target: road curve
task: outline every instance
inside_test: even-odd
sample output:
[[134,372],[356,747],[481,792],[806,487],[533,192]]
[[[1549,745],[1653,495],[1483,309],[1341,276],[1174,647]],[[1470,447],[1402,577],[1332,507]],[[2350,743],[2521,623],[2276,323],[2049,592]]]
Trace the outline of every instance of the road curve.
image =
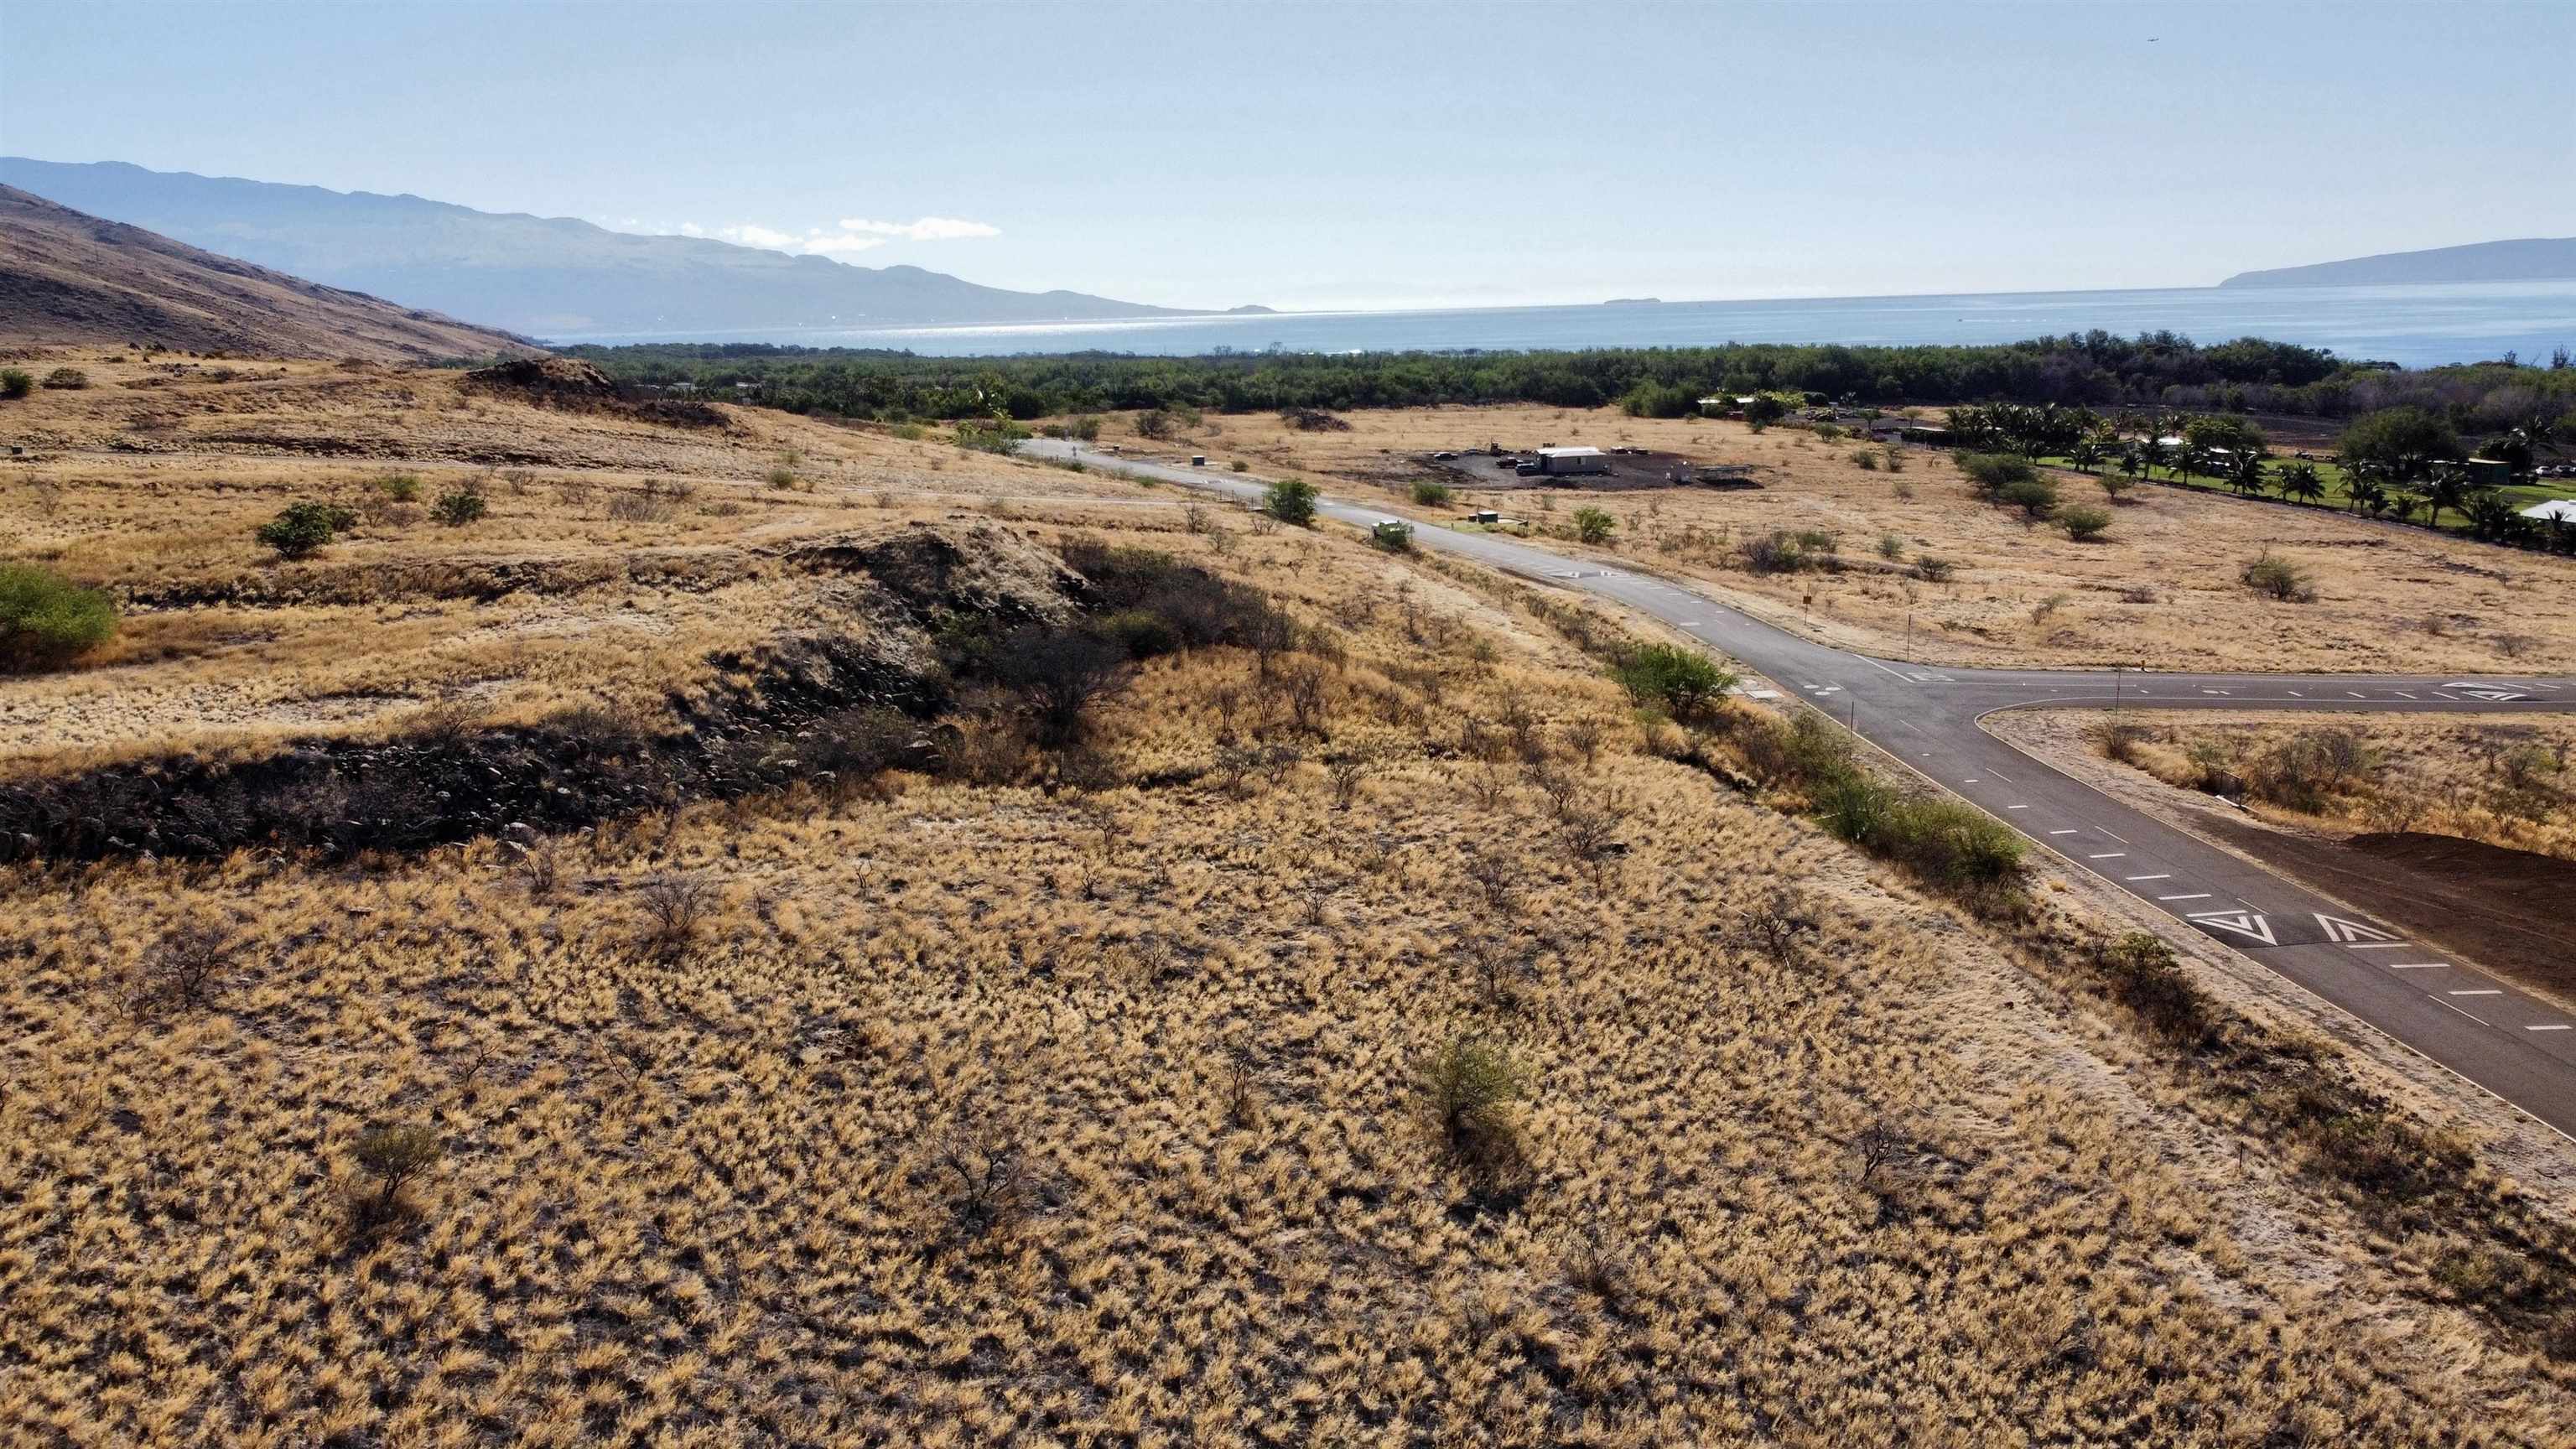
[[[2364,913],[2315,893],[2118,801],[1986,734],[1978,721],[1997,710],[2031,706],[2132,704],[2154,708],[2418,711],[2467,714],[2576,709],[2576,678],[2147,673],[1922,666],[1868,657],[1794,635],[1664,578],[1492,534],[1422,528],[1417,543],[1530,578],[1592,593],[1647,614],[1725,653],[1826,713],[1941,786],[1963,796],[2078,868],[2229,947],[2569,1137],[2576,1137],[2576,1016],[2415,941]],[[1101,454],[1065,441],[1035,440],[1024,451],[1256,503],[1268,480]],[[1327,497],[1318,502],[1322,515],[1366,528],[1389,514]]]

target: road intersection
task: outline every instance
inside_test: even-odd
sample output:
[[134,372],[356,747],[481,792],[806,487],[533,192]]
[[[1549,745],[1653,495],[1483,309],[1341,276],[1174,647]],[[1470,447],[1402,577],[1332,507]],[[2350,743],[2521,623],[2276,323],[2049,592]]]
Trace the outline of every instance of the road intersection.
[[[2132,673],[2074,670],[1931,667],[1870,657],[1803,638],[1663,577],[1484,532],[1421,529],[1417,542],[1515,574],[1594,594],[1657,619],[1725,654],[1819,709],[1938,785],[1968,799],[2077,868],[2236,951],[2562,1133],[2576,1138],[2576,1011],[2563,1010],[2379,922],[2097,791],[1986,733],[1980,719],[1999,710],[2040,706],[2423,712],[2489,714],[2576,709],[2576,678]],[[1257,503],[1267,480],[1082,451],[1083,464]],[[1388,516],[1381,511],[1325,497],[1320,514],[1365,528]],[[1078,445],[1046,439],[1022,445],[1038,457],[1073,458]]]

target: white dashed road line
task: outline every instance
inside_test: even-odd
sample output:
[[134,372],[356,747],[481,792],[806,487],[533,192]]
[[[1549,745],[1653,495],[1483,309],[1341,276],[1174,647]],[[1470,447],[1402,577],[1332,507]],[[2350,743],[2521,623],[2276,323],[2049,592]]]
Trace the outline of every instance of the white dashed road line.
[[2177,901],[2206,899],[2210,898],[2210,893],[2191,893],[2161,896],[2156,899],[2160,901]]

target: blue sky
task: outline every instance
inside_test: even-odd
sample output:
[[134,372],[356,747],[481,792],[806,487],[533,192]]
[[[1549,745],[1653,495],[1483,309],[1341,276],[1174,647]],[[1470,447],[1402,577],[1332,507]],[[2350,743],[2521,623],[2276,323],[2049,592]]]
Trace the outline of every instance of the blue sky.
[[473,206],[814,247],[868,266],[905,261],[989,283],[1193,306],[1380,307],[2209,284],[2232,271],[2511,236],[2576,235],[2576,3],[2283,6],[2256,4],[1335,5],[71,4],[0,0],[0,152],[421,195]]

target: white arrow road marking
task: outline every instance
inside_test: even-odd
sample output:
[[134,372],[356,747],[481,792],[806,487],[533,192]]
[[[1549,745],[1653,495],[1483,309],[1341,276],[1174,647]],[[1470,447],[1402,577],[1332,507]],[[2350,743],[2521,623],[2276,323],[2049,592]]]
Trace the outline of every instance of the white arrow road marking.
[[2278,944],[2266,917],[2251,911],[2197,913],[2186,917],[2197,924],[2240,934],[2268,945]]
[[2311,913],[2329,941],[2343,943],[2368,941],[2383,942],[2396,942],[2400,939],[2392,933],[2367,924],[2319,913]]

